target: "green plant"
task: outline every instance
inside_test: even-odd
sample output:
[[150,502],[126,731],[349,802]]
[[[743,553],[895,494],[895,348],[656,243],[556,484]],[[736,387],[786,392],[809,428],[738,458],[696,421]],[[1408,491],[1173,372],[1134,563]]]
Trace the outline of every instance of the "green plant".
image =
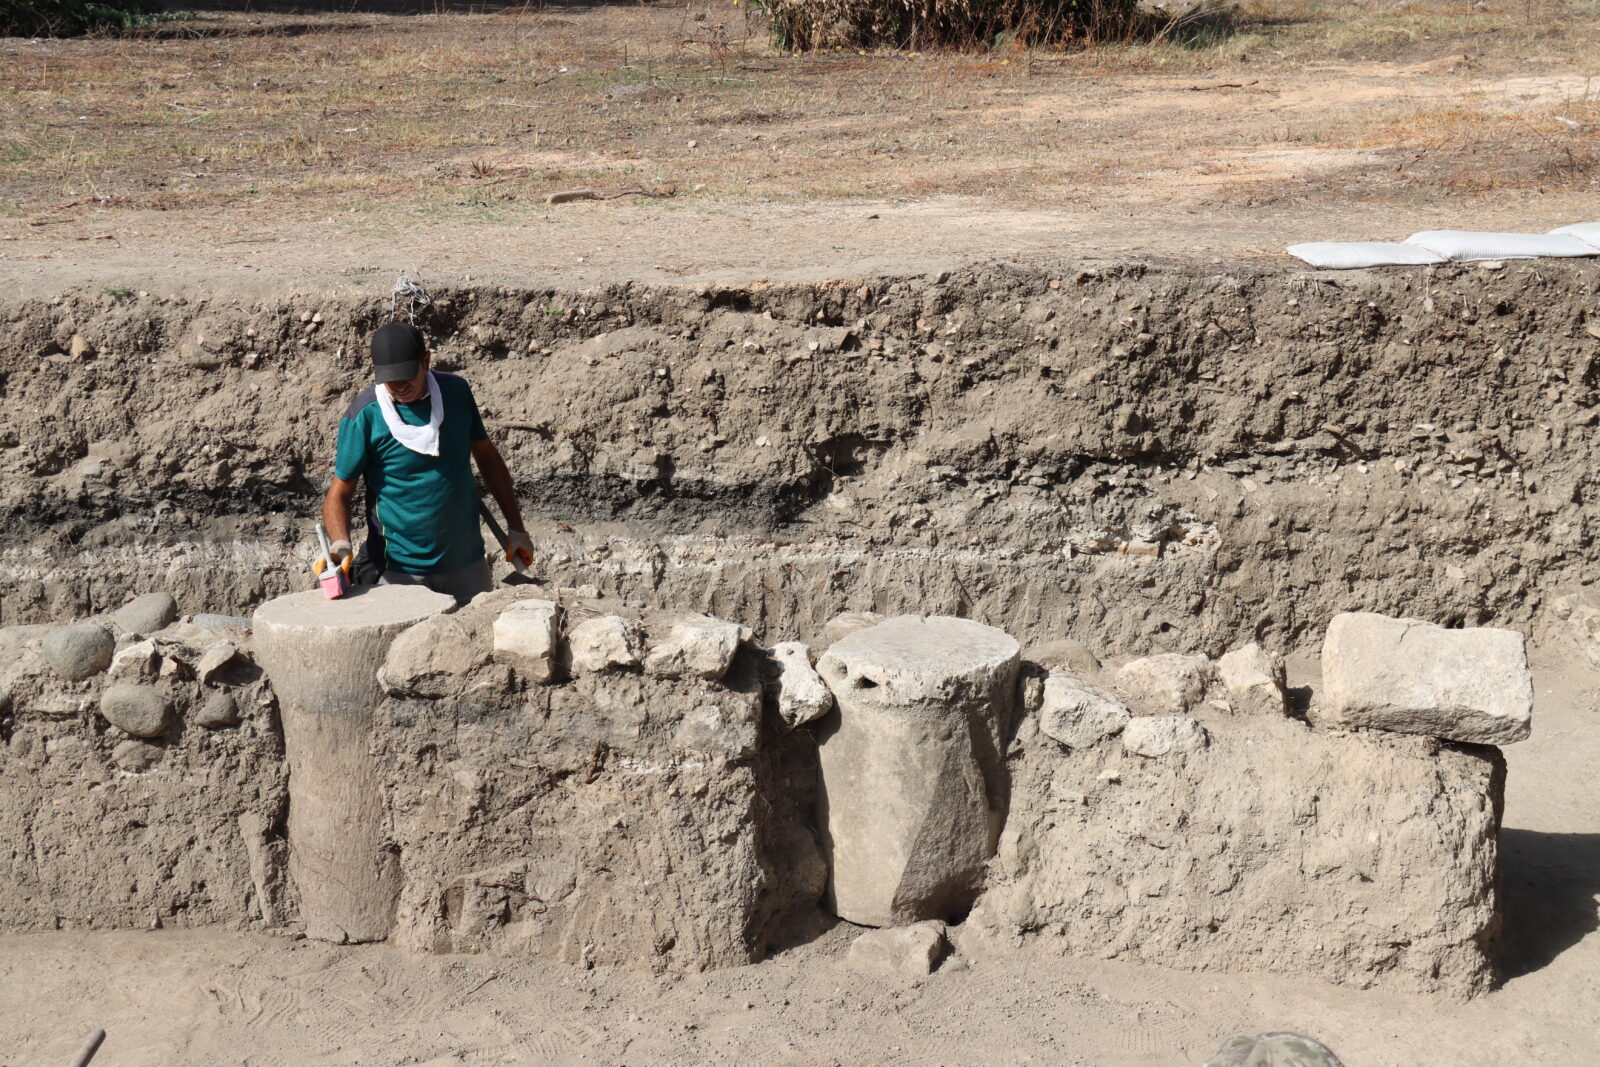
[[75,36],[97,33],[117,33],[153,25],[173,16],[165,14],[160,0],[3,0],[0,4],[0,36]]
[[102,293],[114,299],[127,299],[134,296],[134,290],[125,286],[102,286]]

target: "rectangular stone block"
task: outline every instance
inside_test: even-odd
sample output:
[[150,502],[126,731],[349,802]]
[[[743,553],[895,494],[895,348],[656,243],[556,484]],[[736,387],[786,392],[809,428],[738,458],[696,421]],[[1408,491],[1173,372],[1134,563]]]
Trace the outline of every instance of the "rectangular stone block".
[[1525,739],[1530,733],[1533,691],[1523,635],[1514,631],[1488,628],[1448,629],[1419,620],[1397,619],[1371,613],[1343,613],[1331,621],[1322,651],[1322,683],[1317,720],[1332,725],[1363,727],[1430,736],[1461,742],[1502,745]]

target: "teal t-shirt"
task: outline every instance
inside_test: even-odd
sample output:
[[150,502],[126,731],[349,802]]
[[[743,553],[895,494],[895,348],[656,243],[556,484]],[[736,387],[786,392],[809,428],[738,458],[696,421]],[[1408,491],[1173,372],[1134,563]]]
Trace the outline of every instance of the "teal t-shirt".
[[[366,477],[369,517],[374,515],[387,552],[387,569],[416,574],[444,573],[483,559],[485,548],[479,522],[477,493],[472,469],[471,444],[488,438],[468,382],[454,375],[434,371],[444,409],[437,456],[424,455],[400,444],[388,430],[373,385],[362,391],[348,407],[339,424],[334,474],[345,481]],[[427,425],[431,414],[431,397],[394,405],[399,416],[408,425]]]

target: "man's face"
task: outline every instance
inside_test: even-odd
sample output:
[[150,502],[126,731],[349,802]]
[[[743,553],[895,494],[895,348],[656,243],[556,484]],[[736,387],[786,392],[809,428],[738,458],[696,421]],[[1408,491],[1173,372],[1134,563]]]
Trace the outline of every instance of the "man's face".
[[403,403],[415,402],[427,395],[427,377],[432,355],[425,355],[417,375],[410,380],[383,383],[395,401]]

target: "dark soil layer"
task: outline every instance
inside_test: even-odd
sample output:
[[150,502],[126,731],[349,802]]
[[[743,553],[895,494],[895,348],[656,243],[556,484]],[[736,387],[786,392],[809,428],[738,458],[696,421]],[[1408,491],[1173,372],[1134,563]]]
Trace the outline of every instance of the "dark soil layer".
[[[1548,598],[1600,574],[1590,558],[1600,344],[1596,264],[1537,263],[1340,273],[1220,266],[1097,264],[982,266],[947,275],[727,289],[622,284],[579,291],[454,289],[420,314],[440,367],[465,374],[513,471],[549,578],[647,602],[701,608],[751,624],[769,640],[809,634],[834,612],[855,608],[969,615],[1029,638],[1074,634],[1103,652],[1224,648],[1255,637],[1281,647],[1314,642],[1332,612],[1362,608],[1456,624],[1534,624]],[[0,626],[113,608],[132,593],[167,588],[187,610],[243,613],[267,596],[309,586],[314,521],[342,406],[363,383],[366,336],[390,314],[387,293],[359,307],[304,293],[247,301],[199,291],[174,298],[88,291],[0,307]]]

